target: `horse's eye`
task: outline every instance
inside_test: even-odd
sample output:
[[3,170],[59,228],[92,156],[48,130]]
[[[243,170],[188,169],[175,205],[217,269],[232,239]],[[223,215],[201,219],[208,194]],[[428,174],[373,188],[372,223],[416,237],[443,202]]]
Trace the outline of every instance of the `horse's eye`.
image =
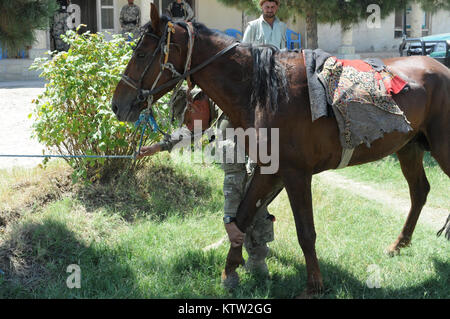
[[139,58],[143,58],[147,55],[146,54],[142,52],[138,52],[137,54],[136,52],[136,56]]

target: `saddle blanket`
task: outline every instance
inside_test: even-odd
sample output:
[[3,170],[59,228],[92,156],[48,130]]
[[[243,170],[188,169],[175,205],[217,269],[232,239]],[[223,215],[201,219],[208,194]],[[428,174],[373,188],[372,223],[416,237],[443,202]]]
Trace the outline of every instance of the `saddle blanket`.
[[341,146],[346,149],[353,149],[364,142],[368,148],[373,141],[392,131],[407,132],[411,130],[410,123],[392,97],[393,94],[398,94],[407,86],[407,82],[391,72],[380,60],[341,60],[320,50],[309,51],[305,54],[305,63],[307,67],[308,84],[314,86],[309,89],[313,121],[322,116],[329,116],[327,109],[323,104],[325,102],[332,107],[339,128]]

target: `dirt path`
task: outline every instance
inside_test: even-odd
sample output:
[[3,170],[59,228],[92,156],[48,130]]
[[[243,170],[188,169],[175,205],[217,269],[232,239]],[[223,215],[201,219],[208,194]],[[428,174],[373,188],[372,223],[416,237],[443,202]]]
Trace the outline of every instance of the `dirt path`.
[[[33,108],[31,101],[44,90],[44,82],[40,81],[25,81],[23,82],[0,82],[0,154],[42,154],[43,146],[31,137],[32,129],[31,131],[32,120],[27,117],[32,112]],[[0,169],[8,169],[15,166],[32,167],[42,162],[42,159],[36,158],[0,158]]]
[[[388,192],[376,189],[366,184],[353,180],[347,178],[333,171],[326,171],[317,175],[321,181],[331,185],[339,187],[359,196],[366,198],[369,200],[375,201],[399,212],[406,218],[408,214],[411,205],[409,200],[397,197],[394,197],[390,194]],[[443,225],[450,211],[445,209],[430,208],[425,205],[420,215],[418,223],[425,222],[434,229],[439,230]]]

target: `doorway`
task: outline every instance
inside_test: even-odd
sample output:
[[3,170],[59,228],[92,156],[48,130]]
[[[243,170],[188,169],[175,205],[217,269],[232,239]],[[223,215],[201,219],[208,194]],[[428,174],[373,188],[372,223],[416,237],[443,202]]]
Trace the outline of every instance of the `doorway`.
[[85,27],[81,27],[79,31],[81,34],[89,30],[91,33],[95,33],[98,31],[97,20],[97,5],[96,1],[88,0],[72,0],[71,3],[79,6],[81,15],[81,24],[87,25]]
[[[167,14],[167,12],[166,10],[169,4],[176,0],[154,0],[153,2],[157,8],[160,14]],[[185,0],[191,7],[194,13],[194,20],[196,16],[195,0]]]

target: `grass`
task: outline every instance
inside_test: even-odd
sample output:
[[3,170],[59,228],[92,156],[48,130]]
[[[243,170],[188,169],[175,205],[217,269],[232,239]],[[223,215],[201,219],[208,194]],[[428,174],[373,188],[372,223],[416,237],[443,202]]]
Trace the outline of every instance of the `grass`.
[[[270,244],[271,252],[268,262],[271,278],[266,280],[255,277],[240,270],[241,284],[233,293],[222,288],[220,278],[227,252],[228,243],[206,253],[202,249],[226,236],[221,220],[223,205],[222,183],[224,175],[218,166],[183,163],[183,159],[162,154],[155,157],[152,163],[133,178],[122,178],[108,184],[89,186],[71,186],[65,182],[70,169],[58,161],[48,169],[0,171],[1,215],[4,223],[0,225],[0,267],[5,273],[0,279],[0,298],[291,298],[301,293],[306,283],[305,262],[298,243],[292,216],[285,190],[276,199],[268,208],[277,218],[275,225],[275,241]],[[450,274],[448,241],[435,237],[435,231],[422,224],[417,226],[411,247],[403,250],[400,256],[388,258],[384,249],[396,238],[404,222],[403,218],[375,202],[371,202],[338,188],[322,184],[319,179],[313,178],[313,192],[317,238],[317,252],[327,290],[322,298],[449,298]],[[66,285],[67,267],[72,264],[80,265],[81,272],[81,289],[69,289]],[[366,281],[373,279],[377,280],[382,288],[369,288]]]

